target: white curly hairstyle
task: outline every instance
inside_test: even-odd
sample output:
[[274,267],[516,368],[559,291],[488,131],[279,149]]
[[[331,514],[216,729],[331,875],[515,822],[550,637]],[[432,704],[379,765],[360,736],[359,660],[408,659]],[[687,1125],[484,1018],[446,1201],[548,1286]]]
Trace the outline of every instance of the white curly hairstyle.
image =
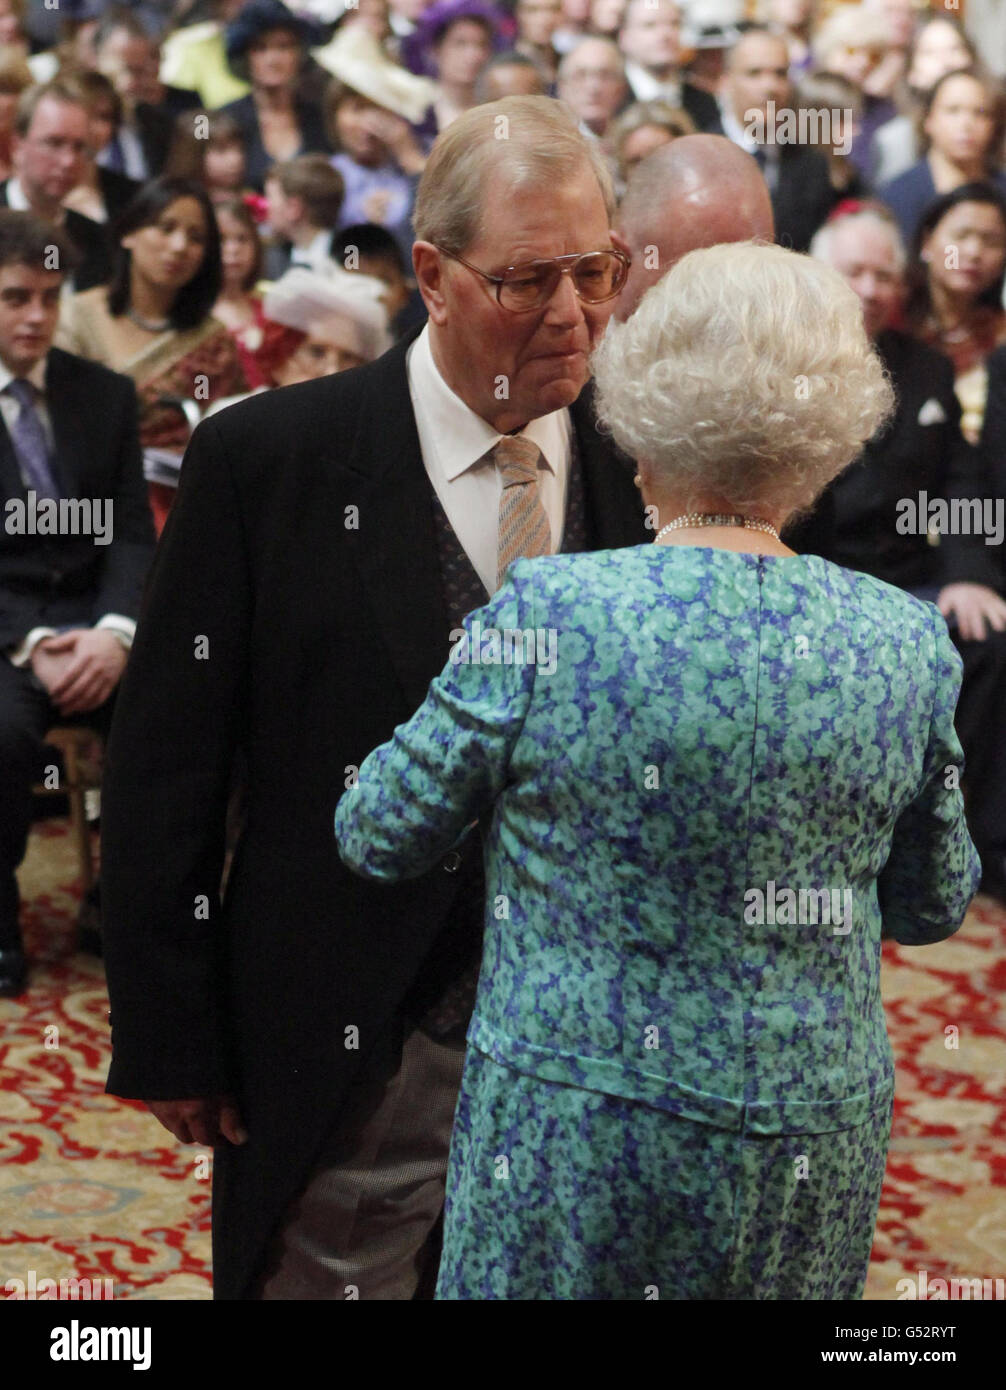
[[894,394],[864,329],[860,301],[841,276],[830,267],[778,246],[745,242],[719,245],[688,253],[647,293],[625,324],[611,324],[592,360],[600,421],[627,454],[652,466],[657,483],[691,510],[702,497],[724,498],[740,513],[759,512],[788,517],[809,507],[828,482],[848,465],[891,412]]

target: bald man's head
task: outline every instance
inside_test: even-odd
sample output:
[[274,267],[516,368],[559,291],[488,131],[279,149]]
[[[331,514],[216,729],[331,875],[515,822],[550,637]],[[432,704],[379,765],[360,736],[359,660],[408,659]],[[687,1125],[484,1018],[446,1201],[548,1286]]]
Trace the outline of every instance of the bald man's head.
[[643,295],[678,260],[690,251],[721,243],[751,240],[773,241],[774,221],[767,187],[755,159],[723,136],[701,134],[681,137],[660,148],[639,163],[633,171],[616,219],[618,230],[628,243],[634,261],[626,284],[619,298],[614,317],[624,321],[633,311]]

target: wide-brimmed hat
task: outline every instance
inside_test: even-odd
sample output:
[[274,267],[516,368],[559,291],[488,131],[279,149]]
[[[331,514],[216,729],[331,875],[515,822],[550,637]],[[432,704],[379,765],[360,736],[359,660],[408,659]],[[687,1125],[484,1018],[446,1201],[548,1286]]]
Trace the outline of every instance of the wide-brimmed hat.
[[402,61],[411,72],[422,75],[435,76],[437,71],[432,51],[450,25],[459,20],[470,19],[487,25],[494,50],[501,51],[509,46],[514,33],[513,21],[501,10],[483,0],[436,0],[418,18],[415,29],[402,40]]
[[280,0],[249,0],[225,30],[225,51],[229,62],[242,57],[254,41],[264,33],[276,29],[286,29],[294,34],[305,48],[322,43],[326,33],[325,27],[316,22],[296,15]]
[[362,96],[414,124],[420,123],[436,96],[436,86],[431,80],[406,71],[388,56],[376,38],[360,24],[339,30],[330,43],[314,51],[313,58],[340,82]]
[[266,319],[304,333],[320,336],[369,361],[381,355],[390,345],[387,311],[382,299],[386,288],[380,280],[358,272],[350,272],[334,266],[324,275],[300,266],[290,269],[266,291],[263,303],[263,313]]

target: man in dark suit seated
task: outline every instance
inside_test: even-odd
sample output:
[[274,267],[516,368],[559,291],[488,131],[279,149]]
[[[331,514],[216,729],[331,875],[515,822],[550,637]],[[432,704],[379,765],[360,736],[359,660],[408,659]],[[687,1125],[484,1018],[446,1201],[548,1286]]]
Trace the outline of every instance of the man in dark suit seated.
[[19,100],[12,149],[14,176],[0,184],[0,204],[13,210],[28,212],[54,228],[63,228],[77,259],[72,284],[78,292],[106,282],[111,273],[111,254],[105,229],[89,218],[62,206],[63,200],[83,179],[90,127],[88,110],[80,93],[58,81],[27,89]]
[[954,722],[966,757],[963,782],[970,832],[983,862],[982,889],[1006,902],[1006,601],[1002,598],[1003,513],[979,451],[968,445],[960,431],[961,409],[955,393],[953,366],[941,353],[892,328],[903,293],[904,246],[887,211],[868,208],[831,221],[813,241],[812,253],[842,273],[862,300],[865,324],[895,386],[897,405],[894,418],[869,441],[860,457],[828,487],[812,518],[786,539],[793,547],[867,573],[939,605],[963,662],[963,681]]
[[[145,574],[153,551],[153,531],[139,449],[135,387],[129,379],[50,346],[58,318],[62,282],[73,253],[58,232],[26,213],[0,211],[0,496],[4,505],[0,544],[0,813],[0,995],[19,995],[27,979],[18,923],[19,898],[15,872],[24,855],[31,814],[31,787],[44,763],[43,738],[53,724],[78,722],[101,729],[107,727],[113,695],[126,662]],[[62,269],[47,269],[55,245]]]
[[[615,204],[606,164],[563,106],[548,97],[514,97],[472,109],[439,136],[419,185],[413,265],[430,320],[372,364],[255,397],[201,423],[193,437],[158,554],[112,731],[103,794],[103,940],[112,1011],[111,1094],[143,1099],[178,1140],[214,1146],[214,1296],[223,1299],[409,1299],[433,1288],[447,1155],[480,954],[485,901],[480,830],[474,826],[432,872],[394,889],[359,881],[340,862],[332,830],[336,803],[368,752],[416,709],[447,660],[462,617],[488,599],[513,556],[634,545],[651,539],[629,469],[595,427],[587,358],[605,328],[625,273],[624,255],[610,229]],[[244,755],[247,816],[221,900],[225,821],[233,766]]]
[[783,38],[764,29],[753,27],[745,32],[729,52],[720,106],[722,133],[755,157],[761,167],[771,194],[778,244],[799,251],[806,251],[816,230],[822,225],[836,201],[826,156],[802,141],[807,129],[801,130],[790,78],[788,48]]
[[690,82],[680,68],[680,10],[674,0],[628,0],[618,37],[618,44],[625,58],[625,74],[633,99],[637,101],[663,100],[684,110],[692,118],[697,131],[716,133],[721,131],[720,117],[715,98],[708,92]]

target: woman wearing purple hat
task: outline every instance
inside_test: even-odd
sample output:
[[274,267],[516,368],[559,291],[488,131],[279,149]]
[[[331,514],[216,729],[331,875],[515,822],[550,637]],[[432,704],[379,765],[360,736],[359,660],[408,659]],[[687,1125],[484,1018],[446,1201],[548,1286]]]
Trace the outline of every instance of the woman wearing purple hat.
[[414,31],[402,43],[402,62],[415,74],[436,78],[439,92],[423,120],[414,130],[427,153],[438,133],[458,116],[475,105],[475,84],[482,69],[493,53],[511,47],[515,30],[511,17],[482,0],[436,0],[419,17]]
[[233,73],[251,83],[252,93],[221,108],[234,118],[241,128],[246,150],[246,179],[252,187],[262,192],[266,172],[274,161],[288,159],[300,154],[328,151],[323,117],[318,104],[304,100],[298,90],[307,47],[323,42],[324,32],[318,25],[295,16],[280,0],[249,0],[226,30],[226,54]]

